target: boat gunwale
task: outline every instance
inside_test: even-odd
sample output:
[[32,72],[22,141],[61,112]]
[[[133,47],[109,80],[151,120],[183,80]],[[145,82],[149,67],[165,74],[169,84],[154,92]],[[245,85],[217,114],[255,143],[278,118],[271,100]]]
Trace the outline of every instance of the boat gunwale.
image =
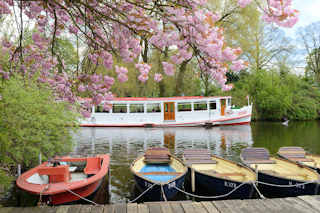
[[[310,166],[303,163],[305,162],[297,161],[293,160],[282,155],[277,152],[277,155],[281,158],[295,163],[306,167],[311,168],[315,170],[320,169],[320,163],[317,167],[313,166]],[[307,153],[306,152],[305,156],[313,156],[320,159],[320,155]],[[313,158],[308,158],[311,159]],[[306,159],[308,159],[307,157]]]
[[[282,158],[275,156],[270,156],[269,159],[272,158],[274,158],[278,160],[287,162],[291,164],[293,164],[308,170],[311,172],[315,173],[318,178],[314,183],[320,184],[320,174],[319,174],[314,170],[306,166],[299,163],[297,163],[293,161],[287,160],[289,159]],[[287,178],[287,177],[274,174],[266,173],[268,172],[263,172],[260,170],[258,170],[258,173],[261,173],[265,175],[272,176],[283,179],[289,181],[293,181],[301,183],[305,183],[310,181],[307,180],[303,181],[304,180],[299,180],[291,178]],[[249,166],[251,164],[248,164],[244,163],[246,165],[252,170],[256,173],[255,169]],[[240,153],[240,158],[243,163],[244,161],[245,161]]]
[[[220,177],[213,174],[210,174],[202,172],[194,168],[195,172],[201,173],[199,174],[205,175],[207,176],[216,178],[221,179],[228,181],[232,181],[240,184],[243,183],[247,184],[251,184],[253,181],[241,181],[235,180],[228,178],[223,177],[225,176]],[[244,164],[227,159],[211,154],[211,157],[217,158],[239,166],[243,168],[248,170],[248,171],[253,173],[256,176],[256,174],[251,168]],[[192,169],[191,166],[186,166],[191,169]],[[196,162],[195,164],[197,164]],[[219,174],[218,172],[217,174]],[[256,179],[258,178],[254,178]],[[255,182],[256,180],[254,181]]]
[[144,158],[144,155],[142,155],[138,157],[131,163],[130,170],[134,175],[146,181],[153,183],[157,185],[166,185],[177,180],[178,179],[184,176],[185,176],[188,171],[188,170],[184,163],[179,159],[175,156],[170,154],[170,158],[171,157],[175,160],[176,160],[180,163],[181,163],[184,168],[184,172],[183,172],[175,177],[171,179],[166,182],[161,182],[152,180],[143,176],[144,175],[138,174],[137,173],[139,172],[134,171],[133,167],[135,164],[137,162],[143,158]]
[[[99,154],[94,157],[101,157],[102,161],[101,167],[98,173],[85,179],[77,181],[71,182],[63,182],[43,184],[35,184],[27,182],[27,179],[31,176],[36,173],[39,168],[44,167],[48,164],[48,161],[44,162],[41,164],[27,171],[17,178],[16,183],[18,187],[24,190],[34,194],[53,195],[65,192],[69,190],[75,190],[80,188],[85,187],[98,181],[104,177],[107,173],[109,169],[110,158],[110,154]],[[68,159],[76,159],[78,158],[65,158]],[[61,158],[62,161],[66,159]],[[45,188],[49,185],[48,189]],[[80,160],[84,158],[79,158]]]

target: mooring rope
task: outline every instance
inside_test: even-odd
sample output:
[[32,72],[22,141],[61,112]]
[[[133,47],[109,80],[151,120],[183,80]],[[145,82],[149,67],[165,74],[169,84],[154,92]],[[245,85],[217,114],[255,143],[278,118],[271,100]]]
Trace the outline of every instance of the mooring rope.
[[266,198],[260,191],[256,185],[254,181],[253,183],[253,186],[257,192],[260,198],[262,199],[266,199]]
[[164,201],[168,202],[167,201],[167,200],[163,187],[162,183],[161,185],[160,185],[163,197]]
[[96,203],[95,202],[88,199],[84,197],[83,197],[80,195],[74,192],[73,191],[68,189],[67,187],[66,190],[67,191],[76,196],[79,197],[79,198],[91,203],[95,205],[100,205]]
[[146,193],[152,188],[156,185],[158,184],[156,183],[155,183],[152,185],[143,192],[137,197],[133,200],[131,201],[127,201],[130,203],[132,203],[136,201]]
[[235,188],[229,192],[225,194],[216,196],[203,196],[197,195],[184,191],[183,190],[178,188],[179,187],[173,186],[173,187],[179,191],[193,197],[199,198],[210,199],[216,199],[226,197],[230,195],[235,191],[241,187],[242,186],[248,183],[246,182],[244,182],[242,183]]
[[279,187],[287,188],[292,187],[296,187],[305,185],[313,183],[316,183],[316,181],[312,181],[301,183],[296,184],[292,185],[280,185],[268,183],[256,180],[256,184],[257,183],[270,186]]

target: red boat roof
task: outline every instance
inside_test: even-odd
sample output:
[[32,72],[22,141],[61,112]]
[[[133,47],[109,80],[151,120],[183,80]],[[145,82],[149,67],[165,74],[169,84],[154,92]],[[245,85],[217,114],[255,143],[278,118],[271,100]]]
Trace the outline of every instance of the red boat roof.
[[[212,96],[208,97],[200,96],[178,96],[174,97],[154,97],[150,98],[146,97],[115,97],[111,100],[114,101],[169,101],[184,100],[201,99],[219,98],[231,98],[231,96]],[[88,98],[80,98],[80,100],[91,100]]]

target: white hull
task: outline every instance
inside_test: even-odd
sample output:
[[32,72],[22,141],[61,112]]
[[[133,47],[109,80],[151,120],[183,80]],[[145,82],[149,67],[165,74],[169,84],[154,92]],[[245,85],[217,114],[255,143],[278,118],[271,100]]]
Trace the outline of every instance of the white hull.
[[[81,121],[81,126],[86,127],[177,127],[219,125],[234,125],[250,123],[251,119],[252,104],[238,109],[231,109],[231,97],[216,97],[206,98],[200,97],[192,99],[185,99],[181,98],[177,100],[167,100],[155,101],[154,99],[141,101],[112,101],[111,104],[125,105],[127,110],[125,113],[96,113],[94,110],[90,118]],[[169,120],[167,119],[164,106],[167,103],[172,103],[174,110],[171,112],[174,119]],[[153,104],[158,103],[161,109],[161,112],[154,112],[150,113],[146,111],[147,104]],[[144,105],[144,111],[139,113],[134,113],[130,112],[130,106],[135,104]],[[179,111],[177,106],[181,103],[187,103],[193,108],[189,111]],[[207,108],[204,110],[195,110],[195,105],[200,102],[207,104]],[[224,107],[221,103],[221,99],[227,100],[230,99],[230,102],[226,101]],[[209,108],[212,102],[216,103],[214,109]],[[222,106],[224,108],[222,114]]]

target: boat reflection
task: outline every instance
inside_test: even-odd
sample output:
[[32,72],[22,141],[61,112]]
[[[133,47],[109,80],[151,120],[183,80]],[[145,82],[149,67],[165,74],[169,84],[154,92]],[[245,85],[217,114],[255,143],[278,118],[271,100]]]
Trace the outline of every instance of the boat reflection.
[[142,154],[147,148],[159,146],[169,148],[176,156],[181,157],[185,149],[192,148],[204,148],[210,150],[211,153],[234,161],[240,161],[239,156],[240,150],[245,147],[253,145],[251,129],[251,125],[238,125],[236,126],[220,126],[209,129],[198,127],[184,128],[180,127],[170,128],[126,128],[82,127],[79,132],[75,137],[76,144],[72,154],[90,155],[95,154],[110,153],[111,162],[110,160],[109,193],[111,203],[120,202],[125,202],[135,197],[132,194],[134,184],[134,180],[129,168],[132,161]]

